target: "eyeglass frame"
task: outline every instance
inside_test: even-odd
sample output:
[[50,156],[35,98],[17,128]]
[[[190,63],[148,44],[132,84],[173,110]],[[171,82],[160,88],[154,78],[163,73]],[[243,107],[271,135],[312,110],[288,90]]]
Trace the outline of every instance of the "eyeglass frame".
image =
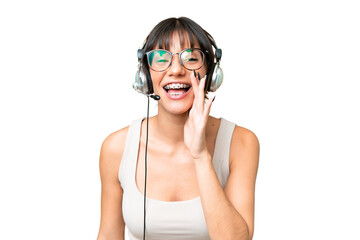
[[[173,60],[173,55],[178,55],[179,57],[179,61],[181,66],[190,71],[197,70],[201,68],[204,64],[205,58],[206,57],[204,52],[199,48],[187,48],[185,49],[184,49],[178,53],[173,53],[165,49],[156,49],[149,51],[145,53],[147,57],[147,61],[149,68],[150,68],[154,71],[158,72],[162,72],[168,70],[172,64]],[[165,51],[170,54],[171,57],[169,66],[163,70],[156,70],[151,67],[149,61],[149,54],[156,51],[160,51],[159,50]],[[202,62],[201,66],[195,69],[190,69],[184,66],[184,65],[180,57],[181,54],[186,51],[191,49],[194,50],[199,50],[202,54]],[[206,52],[208,52],[207,50]]]

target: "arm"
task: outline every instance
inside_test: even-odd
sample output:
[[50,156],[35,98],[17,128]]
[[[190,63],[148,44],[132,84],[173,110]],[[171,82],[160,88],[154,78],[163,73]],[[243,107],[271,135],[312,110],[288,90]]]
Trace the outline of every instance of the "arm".
[[228,239],[251,240],[253,236],[254,228],[254,202],[255,182],[257,173],[259,157],[259,143],[255,134],[245,128],[236,127],[232,139],[230,151],[230,173],[225,190],[222,189],[212,165],[209,153],[195,162],[198,182],[202,204],[206,221],[211,239]]
[[100,228],[97,240],[124,240],[125,223],[124,222],[122,212],[122,200],[123,192],[118,177],[118,172],[123,151],[125,135],[127,131],[121,130],[120,131],[112,134],[107,137],[102,144],[99,163],[101,182],[101,215]]
[[184,142],[194,161],[202,206],[209,233],[211,239],[228,239],[251,240],[253,235],[254,223],[254,202],[255,182],[257,173],[259,158],[259,142],[255,134],[248,129],[237,127],[234,130],[231,142],[230,150],[229,163],[230,172],[227,184],[223,191],[212,164],[212,160],[206,145],[205,130],[213,98],[208,101],[204,104],[204,94],[205,78],[201,79],[199,83],[196,78],[196,72],[191,77],[192,85],[194,92],[194,101],[184,128]]

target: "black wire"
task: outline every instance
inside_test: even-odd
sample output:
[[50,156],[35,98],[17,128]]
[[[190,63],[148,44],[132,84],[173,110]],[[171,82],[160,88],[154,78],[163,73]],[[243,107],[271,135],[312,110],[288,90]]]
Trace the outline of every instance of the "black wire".
[[144,193],[144,221],[143,236],[143,240],[145,240],[146,221],[146,195],[147,177],[147,155],[148,139],[148,135],[149,111],[150,97],[148,96],[147,112],[146,131],[146,137],[145,154],[145,176]]

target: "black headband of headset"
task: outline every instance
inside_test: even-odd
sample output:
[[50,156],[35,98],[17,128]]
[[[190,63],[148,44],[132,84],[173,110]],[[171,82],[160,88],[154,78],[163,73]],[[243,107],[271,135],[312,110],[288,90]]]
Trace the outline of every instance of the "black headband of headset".
[[214,46],[215,50],[215,56],[217,61],[219,61],[221,59],[222,55],[222,50],[218,48],[216,44],[215,43],[212,38],[208,37],[208,38],[213,46]]

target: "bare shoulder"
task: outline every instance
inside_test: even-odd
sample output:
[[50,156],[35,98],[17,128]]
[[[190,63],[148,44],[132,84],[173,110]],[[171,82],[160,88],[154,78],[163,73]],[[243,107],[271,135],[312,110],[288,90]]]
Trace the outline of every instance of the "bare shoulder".
[[257,169],[259,158],[260,144],[258,138],[254,132],[244,127],[239,126],[235,126],[231,142],[230,151],[230,169],[232,164],[238,165],[241,164],[250,164]]
[[120,165],[125,145],[127,133],[129,128],[129,126],[123,128],[108,135],[103,142],[101,147],[100,158],[100,175],[106,175],[111,176],[117,179],[118,170]]
[[108,135],[105,139],[102,144],[102,150],[104,150],[110,153],[116,154],[117,153],[121,153],[124,147],[127,134],[129,127],[129,126],[123,128]]
[[250,145],[254,146],[255,145],[259,145],[259,141],[255,133],[252,131],[244,127],[238,126],[236,124],[234,131],[232,139],[232,143],[233,142],[247,146]]

